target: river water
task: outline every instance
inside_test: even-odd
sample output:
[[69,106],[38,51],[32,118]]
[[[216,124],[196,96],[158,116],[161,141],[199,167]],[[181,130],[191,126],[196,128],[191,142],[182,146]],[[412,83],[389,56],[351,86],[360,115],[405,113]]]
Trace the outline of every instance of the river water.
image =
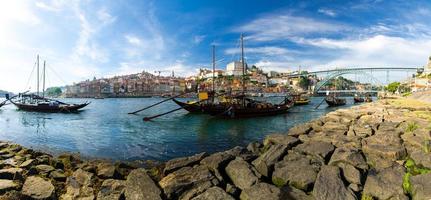
[[[81,112],[76,114],[46,113],[40,113],[20,111],[13,105],[8,105],[0,108],[0,139],[17,143],[28,147],[53,153],[68,152],[78,152],[84,157],[91,157],[121,160],[136,160],[141,159],[166,160],[182,156],[186,156],[205,151],[209,153],[226,150],[238,145],[244,146],[253,141],[260,141],[267,135],[273,133],[285,133],[288,129],[296,124],[308,121],[319,117],[335,109],[327,107],[325,102],[317,109],[313,109],[322,101],[321,97],[311,98],[311,104],[292,108],[289,113],[283,115],[243,119],[224,119],[198,114],[189,114],[183,110],[156,119],[150,122],[143,122],[143,117],[157,114],[178,107],[171,101],[143,112],[138,115],[128,115],[127,113],[163,100],[159,98],[95,99],[91,99],[92,103]],[[83,102],[89,99],[64,99],[68,102]],[[348,98],[348,105],[342,107],[348,107],[352,105],[353,100]]]

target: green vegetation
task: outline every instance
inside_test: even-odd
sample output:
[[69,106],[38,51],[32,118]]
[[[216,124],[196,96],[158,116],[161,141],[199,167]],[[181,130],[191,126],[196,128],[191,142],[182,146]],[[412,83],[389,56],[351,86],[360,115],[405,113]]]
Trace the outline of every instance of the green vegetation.
[[282,187],[287,184],[286,183],[283,179],[277,177],[273,177],[272,180],[273,184],[277,186],[278,187]]
[[416,122],[411,122],[409,123],[408,124],[408,125],[405,131],[405,132],[410,133],[418,129],[419,127]]
[[407,97],[412,95],[412,93],[411,92],[407,92],[401,95],[404,97]]
[[405,163],[404,166],[406,167],[407,171],[403,178],[403,188],[406,194],[411,194],[411,188],[410,177],[413,176],[421,174],[426,174],[431,172],[431,170],[427,168],[418,166],[416,165],[414,160],[410,158],[408,158]]
[[310,80],[306,77],[301,76],[299,81],[298,83],[299,87],[304,88],[302,89],[307,89],[310,84]]
[[362,200],[373,200],[375,199],[371,196],[366,194],[362,194],[361,199]]
[[392,82],[394,83],[390,83],[385,89],[390,92],[393,93],[395,93],[398,89],[400,85],[400,83],[398,82]]
[[55,97],[60,96],[62,93],[62,91],[60,87],[50,87],[52,88],[47,88],[45,92],[46,96],[50,96]]

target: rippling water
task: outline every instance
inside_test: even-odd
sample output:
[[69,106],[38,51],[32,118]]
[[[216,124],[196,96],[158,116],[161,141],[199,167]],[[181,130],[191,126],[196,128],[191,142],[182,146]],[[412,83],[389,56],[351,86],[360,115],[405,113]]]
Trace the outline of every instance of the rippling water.
[[[125,160],[146,159],[165,160],[181,156],[191,155],[202,151],[211,152],[226,150],[238,145],[246,145],[251,142],[263,139],[265,135],[272,133],[285,132],[291,127],[299,123],[305,122],[318,117],[332,110],[324,102],[319,109],[314,110],[315,106],[321,102],[323,98],[313,98],[310,105],[295,107],[288,114],[275,116],[244,119],[221,119],[199,114],[189,114],[183,110],[158,118],[151,122],[144,122],[141,118],[170,110],[177,107],[172,101],[146,111],[138,115],[128,115],[127,113],[162,100],[161,98],[145,98],[139,99],[131,98],[129,99],[93,99],[91,104],[78,114],[39,113],[20,111],[11,105],[0,108],[0,140],[5,140],[15,142],[25,146],[54,153],[63,152],[80,152],[81,156]],[[83,102],[87,99],[66,99],[67,102]],[[352,104],[351,98],[349,103],[345,108]]]

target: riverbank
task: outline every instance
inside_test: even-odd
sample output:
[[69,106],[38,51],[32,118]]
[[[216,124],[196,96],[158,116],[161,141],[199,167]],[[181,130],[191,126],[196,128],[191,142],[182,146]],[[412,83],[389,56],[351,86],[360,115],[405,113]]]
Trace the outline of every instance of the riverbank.
[[1,168],[0,173],[0,199],[126,199],[281,199],[431,199],[431,183],[431,141],[431,105],[411,99],[394,99],[337,110],[315,120],[296,126],[285,133],[269,135],[263,142],[253,142],[246,147],[236,147],[227,151],[211,154],[201,153],[193,156],[175,159],[162,163],[148,163],[142,168],[142,163],[116,163],[100,160],[84,160],[75,155],[66,154],[55,157],[48,154],[31,150],[16,144],[0,143]]

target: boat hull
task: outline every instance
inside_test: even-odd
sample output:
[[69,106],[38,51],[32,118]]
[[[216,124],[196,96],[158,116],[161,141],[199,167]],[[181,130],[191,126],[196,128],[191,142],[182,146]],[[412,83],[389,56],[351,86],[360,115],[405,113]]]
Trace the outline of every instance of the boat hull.
[[358,97],[354,97],[354,103],[361,103],[365,101],[364,98]]
[[308,100],[297,100],[299,101],[295,101],[294,104],[296,106],[305,105],[309,104],[310,101]]
[[332,107],[337,106],[341,106],[346,104],[346,99],[333,97],[327,98],[329,97],[325,98],[325,100],[329,107],[330,106]]
[[39,112],[56,113],[65,113],[78,112],[78,110],[83,108],[87,106],[89,103],[80,104],[66,105],[34,105],[17,103],[13,102],[13,103],[19,110],[35,112]]

